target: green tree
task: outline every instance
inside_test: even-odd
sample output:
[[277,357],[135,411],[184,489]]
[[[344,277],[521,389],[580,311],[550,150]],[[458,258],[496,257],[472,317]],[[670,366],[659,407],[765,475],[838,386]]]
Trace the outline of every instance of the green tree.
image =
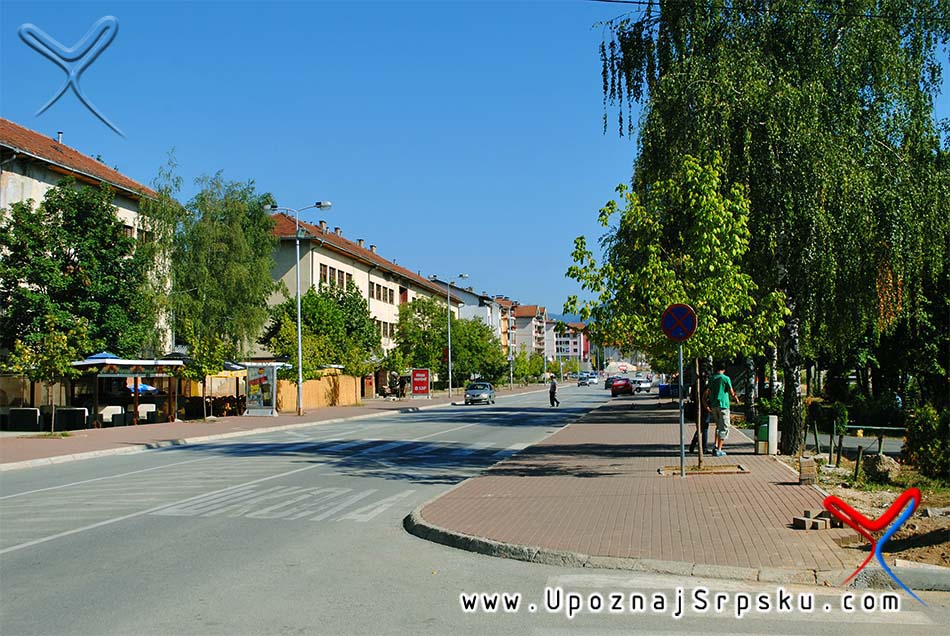
[[485,323],[477,319],[462,319],[453,321],[452,342],[453,366],[453,384],[460,387],[474,375],[492,382],[497,382],[508,374],[508,364],[499,339]]
[[[399,318],[395,336],[396,346],[411,366],[415,368],[429,368],[447,383],[447,363],[443,361],[443,352],[447,345],[447,312],[445,303],[434,298],[418,297],[411,302],[399,306]],[[456,321],[453,316],[453,337],[455,332]]]
[[[202,188],[189,203],[176,228],[172,278],[171,306],[174,310],[176,332],[192,347],[201,343],[224,343],[226,357],[239,357],[259,335],[268,317],[267,300],[276,287],[272,277],[276,239],[272,233],[273,221],[263,207],[274,199],[256,191],[253,183],[226,182],[220,173],[214,176],[200,178],[197,183]],[[208,368],[214,374],[222,368]]]
[[724,157],[726,180],[749,185],[751,242],[746,261],[762,293],[780,290],[790,311],[779,346],[785,384],[782,450],[791,454],[801,448],[803,427],[799,386],[803,359],[819,354],[832,359],[847,358],[857,343],[891,331],[902,314],[917,315],[922,311],[927,270],[945,268],[946,241],[931,241],[935,228],[946,233],[947,193],[935,176],[939,141],[933,117],[933,99],[941,84],[936,52],[948,42],[948,7],[937,0],[857,0],[834,4],[810,0],[782,10],[750,0],[725,5],[672,3],[656,0],[636,16],[625,16],[606,24],[607,39],[602,47],[605,104],[616,105],[621,132],[633,131],[632,103],[644,104],[638,129],[639,148],[632,187],[642,196],[650,184],[666,177],[685,155],[706,156],[716,150]]
[[653,184],[645,203],[624,185],[617,187],[622,202],[610,201],[601,212],[601,221],[605,226],[618,214],[617,226],[604,238],[605,264],[598,265],[582,236],[575,240],[574,264],[567,273],[597,295],[597,300],[579,304],[576,297],[570,297],[564,311],[574,312],[579,309],[583,320],[594,314],[598,324],[627,337],[625,345],[641,350],[653,359],[670,359],[677,347],[659,330],[659,317],[671,303],[686,303],[697,312],[698,322],[694,335],[683,344],[685,358],[694,358],[711,355],[725,359],[758,351],[776,337],[785,311],[779,294],[760,295],[750,275],[744,272],[740,264],[748,248],[748,201],[741,186],[725,186],[720,179],[721,160],[716,156],[706,165],[691,157],[685,157],[672,178]]
[[78,376],[81,372],[70,363],[80,358],[88,346],[86,325],[82,319],[77,319],[71,324],[66,324],[52,315],[44,317],[45,330],[28,334],[23,338],[15,341],[14,349],[5,367],[8,372],[24,375],[32,381],[44,383],[46,387],[47,403],[51,410],[51,432],[55,432],[55,406],[53,402],[52,387],[56,382]]
[[64,178],[58,185],[47,191],[41,204],[34,208],[32,200],[12,204],[9,210],[0,212],[0,350],[12,351],[16,341],[31,342],[47,332],[49,317],[67,329],[83,323],[87,328],[84,354],[96,350],[109,350],[121,356],[131,357],[147,353],[151,334],[155,328],[155,317],[143,288],[154,270],[153,256],[127,234],[113,204],[114,192],[107,186],[98,187],[78,186],[73,178]]
[[[332,365],[342,365],[345,373],[360,377],[373,370],[379,357],[379,334],[373,322],[366,300],[351,281],[346,287],[335,285],[322,285],[317,289],[309,288],[301,298],[301,325],[303,360],[302,372],[304,380],[320,378],[322,368]],[[281,377],[297,381],[296,297],[288,298],[282,303],[271,308],[269,322],[259,342],[278,357],[285,357],[292,361],[293,368],[281,370]]]
[[224,368],[224,364],[233,349],[224,339],[217,334],[199,330],[195,328],[195,324],[190,320],[183,320],[182,325],[183,329],[182,336],[189,344],[189,358],[182,371],[182,376],[188,379],[201,382],[202,391],[202,418],[207,420],[206,385],[208,376],[216,374]]

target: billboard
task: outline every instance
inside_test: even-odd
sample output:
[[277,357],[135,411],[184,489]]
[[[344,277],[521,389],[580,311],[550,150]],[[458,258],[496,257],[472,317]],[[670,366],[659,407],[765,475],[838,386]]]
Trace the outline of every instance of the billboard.
[[415,398],[424,397],[428,398],[430,393],[430,369],[412,369],[411,378],[412,397]]

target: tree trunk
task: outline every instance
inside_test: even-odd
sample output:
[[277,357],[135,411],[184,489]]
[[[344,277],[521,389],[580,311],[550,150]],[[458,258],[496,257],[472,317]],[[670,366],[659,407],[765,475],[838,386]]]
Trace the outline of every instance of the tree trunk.
[[52,396],[52,391],[53,383],[47,383],[47,402],[50,407],[51,411],[51,426],[50,433],[55,433],[55,405]]
[[784,383],[780,449],[783,454],[790,455],[796,455],[801,452],[804,441],[804,425],[802,400],[800,384],[801,370],[801,359],[799,347],[799,322],[797,317],[791,317],[783,328],[781,341],[782,351],[782,365],[784,377]]
[[769,369],[770,369],[769,382],[770,390],[769,397],[774,399],[778,383],[778,348],[773,347],[771,350]]
[[755,365],[752,357],[747,357],[745,361],[746,377],[744,389],[745,395],[745,414],[746,422],[753,425],[755,431],[756,405]]

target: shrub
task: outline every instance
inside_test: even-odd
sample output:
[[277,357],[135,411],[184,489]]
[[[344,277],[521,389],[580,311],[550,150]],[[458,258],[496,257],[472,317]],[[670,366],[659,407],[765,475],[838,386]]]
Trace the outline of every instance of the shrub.
[[780,416],[782,412],[782,405],[783,397],[781,392],[776,392],[772,398],[759,398],[759,408],[758,410],[760,415],[776,415]]
[[943,410],[939,415],[931,405],[925,405],[916,411],[915,417],[909,418],[908,425],[907,440],[904,450],[907,461],[914,465],[921,473],[927,476],[944,480],[950,480],[950,410]]

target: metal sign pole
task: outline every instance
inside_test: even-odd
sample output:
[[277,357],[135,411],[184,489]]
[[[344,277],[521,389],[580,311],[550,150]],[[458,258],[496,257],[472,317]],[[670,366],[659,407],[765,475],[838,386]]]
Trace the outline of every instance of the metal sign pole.
[[685,478],[685,424],[684,420],[683,381],[683,347],[681,343],[679,346],[679,388],[678,392],[679,396],[680,442],[680,468],[681,478]]

